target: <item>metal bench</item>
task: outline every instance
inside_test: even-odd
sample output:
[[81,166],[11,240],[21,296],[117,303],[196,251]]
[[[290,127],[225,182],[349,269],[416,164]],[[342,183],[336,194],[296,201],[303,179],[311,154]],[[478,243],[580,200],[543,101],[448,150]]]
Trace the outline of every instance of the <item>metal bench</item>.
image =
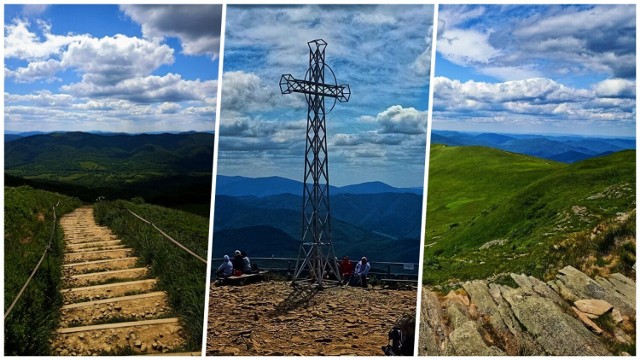
[[244,274],[237,276],[230,276],[225,278],[223,277],[218,277],[216,280],[219,284],[237,285],[241,286],[246,284],[248,282],[254,281],[258,281],[263,279],[264,275],[268,273],[268,271],[259,271],[258,273]]

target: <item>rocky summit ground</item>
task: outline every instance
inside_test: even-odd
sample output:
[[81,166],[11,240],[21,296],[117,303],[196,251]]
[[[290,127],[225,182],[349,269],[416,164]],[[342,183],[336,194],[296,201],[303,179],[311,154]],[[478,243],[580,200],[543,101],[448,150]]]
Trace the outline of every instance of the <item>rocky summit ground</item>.
[[147,267],[138,267],[133,248],[128,248],[106,227],[96,225],[92,209],[88,206],[79,208],[61,218],[60,224],[65,234],[65,250],[63,270],[63,294],[64,304],[61,310],[60,326],[51,344],[55,355],[171,354],[176,355],[198,355],[199,353],[181,353],[182,346],[186,342],[180,322],[168,303],[167,293],[156,288],[158,279],[150,278]]
[[618,273],[604,277],[596,276],[594,280],[570,265],[559,271],[555,279],[545,282],[526,275],[510,274],[517,286],[501,285],[487,281],[479,280],[465,282],[462,287],[443,296],[427,287],[423,287],[419,346],[419,355],[579,355],[595,356],[612,355],[628,355],[635,350],[635,280]]
[[416,290],[404,290],[367,289],[350,287],[331,287],[318,292],[308,289],[294,290],[287,281],[270,281],[242,286],[211,286],[207,340],[207,355],[371,355],[384,355],[380,348],[388,343],[388,334],[397,319],[404,314],[414,315],[416,306]]

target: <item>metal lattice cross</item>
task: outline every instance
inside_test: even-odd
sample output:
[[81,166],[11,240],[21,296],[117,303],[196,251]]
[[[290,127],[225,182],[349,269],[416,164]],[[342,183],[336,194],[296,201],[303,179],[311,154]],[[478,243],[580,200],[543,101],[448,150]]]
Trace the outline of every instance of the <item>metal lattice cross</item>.
[[[335,80],[335,75],[329,66],[325,64],[325,50],[327,43],[321,39],[309,41],[309,67],[304,79],[296,79],[290,74],[281,75],[280,86],[282,94],[299,93],[304,93],[308,104],[302,215],[302,234],[299,254],[293,279],[294,283],[301,281],[311,281],[321,287],[325,279],[332,273],[340,282],[340,275],[332,244],[330,207],[329,196],[329,173],[325,115],[332,110],[336,102],[347,102],[350,97],[350,85],[336,85]],[[325,105],[325,97],[334,98],[333,106],[327,111]],[[325,73],[327,68],[334,80],[333,84],[326,82]],[[309,271],[303,280],[302,275],[305,270]]]

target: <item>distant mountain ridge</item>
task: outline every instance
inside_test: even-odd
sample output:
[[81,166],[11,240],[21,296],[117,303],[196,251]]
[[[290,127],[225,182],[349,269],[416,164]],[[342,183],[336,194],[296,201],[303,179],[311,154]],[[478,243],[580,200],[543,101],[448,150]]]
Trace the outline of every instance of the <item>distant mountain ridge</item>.
[[[270,198],[271,204],[255,202],[267,198],[243,197],[236,197],[217,195],[215,206],[213,246],[213,256],[218,258],[239,248],[247,251],[251,256],[264,257],[296,257],[300,242],[302,221],[301,212],[301,197],[289,194],[282,194]],[[416,235],[411,230],[420,229],[421,219],[421,206],[415,206],[419,201],[406,205],[402,213],[406,217],[412,218],[414,223],[386,220],[384,214],[376,215],[376,210],[385,206],[382,202],[374,209],[364,209],[356,205],[345,205],[352,213],[350,217],[342,216],[346,210],[337,210],[332,213],[332,235],[335,252],[339,256],[347,255],[353,259],[364,255],[375,261],[419,262],[419,230],[416,237],[394,237],[385,234],[381,231],[408,231],[400,228],[414,227],[409,229],[410,235]],[[354,220],[359,214],[366,218],[377,217],[377,225],[396,227],[383,229],[378,233],[368,220],[358,223]],[[341,201],[336,200],[332,202],[337,209]],[[372,198],[378,195],[358,195]],[[415,194],[406,194],[417,198]]]
[[79,132],[56,132],[19,137],[5,143],[5,180],[14,185],[28,184],[32,186],[73,195],[87,201],[94,201],[96,196],[126,199],[142,196],[145,200],[167,205],[178,204],[210,204],[210,199],[213,162],[214,135],[209,133],[118,134],[114,133],[98,134]]
[[213,134],[215,131],[197,131],[193,130],[183,131],[160,131],[138,132],[127,132],[105,131],[98,130],[84,131],[79,131],[75,130],[69,131],[17,131],[5,130],[4,134],[5,136],[10,135],[14,137],[27,137],[35,135],[42,135],[58,133],[62,134],[65,133],[71,133],[75,132],[99,135],[141,135],[146,134],[150,135],[167,134],[178,134],[201,133],[206,133]]
[[442,144],[452,146],[485,146],[513,152],[566,163],[572,163],[593,157],[605,155],[627,149],[636,149],[636,139],[624,138],[585,137],[577,136],[561,135],[511,134],[479,133],[433,130],[431,136],[431,144]]
[[173,134],[143,134],[139,135],[119,134],[102,135],[79,132],[68,132],[34,135],[20,138],[5,144],[5,167],[7,172],[13,175],[28,177],[40,176],[45,173],[53,173],[53,176],[63,176],[62,172],[81,171],[111,175],[115,172],[126,172],[130,173],[146,169],[150,171],[164,171],[163,176],[187,172],[210,172],[212,168],[213,148],[213,134],[197,133]]
[[[302,221],[302,182],[280,177],[251,178],[239,176],[217,175],[213,251],[215,258],[242,247],[256,257],[296,257],[300,240]],[[338,256],[347,255],[353,258],[365,255],[376,261],[418,262],[422,216],[422,198],[421,189],[397,188],[381,182],[368,182],[359,184],[330,188],[332,219],[332,234],[335,251]]]
[[[276,176],[268,177],[252,178],[240,176],[233,176],[217,175],[216,186],[216,195],[239,196],[250,196],[263,197],[282,194],[291,194],[298,195],[302,194],[303,185],[302,182],[286,178]],[[330,195],[345,194],[370,194],[393,193],[409,193],[418,195],[422,195],[422,188],[400,188],[394,187],[382,182],[376,181],[338,187],[330,185]]]

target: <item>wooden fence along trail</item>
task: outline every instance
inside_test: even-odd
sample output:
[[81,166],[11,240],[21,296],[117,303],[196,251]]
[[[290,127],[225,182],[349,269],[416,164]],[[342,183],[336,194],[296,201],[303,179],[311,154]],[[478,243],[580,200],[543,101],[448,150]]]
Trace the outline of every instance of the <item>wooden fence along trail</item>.
[[65,235],[65,250],[63,270],[63,294],[64,304],[61,310],[61,321],[52,345],[55,355],[86,355],[118,353],[146,354],[199,355],[199,353],[176,353],[186,341],[179,319],[175,317],[165,292],[156,290],[157,279],[150,278],[147,267],[138,267],[133,248],[127,248],[108,228],[95,224],[92,207],[81,207],[61,218],[60,223]]

